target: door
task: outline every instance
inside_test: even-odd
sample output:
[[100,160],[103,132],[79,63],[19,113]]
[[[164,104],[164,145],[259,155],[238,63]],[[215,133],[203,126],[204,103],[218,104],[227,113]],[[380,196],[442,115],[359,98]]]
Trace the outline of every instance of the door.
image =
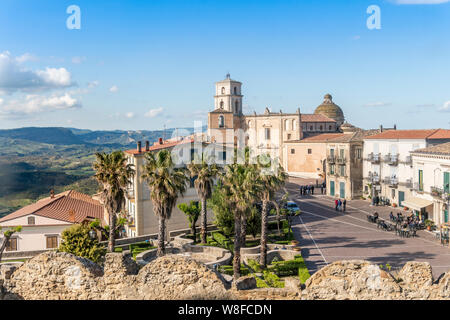
[[444,183],[443,188],[444,186],[444,192],[446,193],[450,193],[450,172],[445,172],[444,175]]
[[330,181],[330,195],[333,196],[335,195],[335,183],[334,181]]
[[399,200],[399,204],[398,202],[399,207],[403,207],[402,203],[405,199],[405,193],[403,191],[399,191],[398,194]]
[[448,223],[448,211],[450,210],[444,210],[444,222],[447,223]]
[[345,182],[340,182],[340,198],[345,198]]

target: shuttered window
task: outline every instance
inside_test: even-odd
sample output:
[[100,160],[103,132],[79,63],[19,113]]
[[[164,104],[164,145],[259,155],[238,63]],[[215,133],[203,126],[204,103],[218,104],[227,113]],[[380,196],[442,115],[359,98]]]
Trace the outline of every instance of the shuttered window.
[[17,251],[17,238],[10,238],[7,243],[6,246],[6,251]]
[[47,236],[46,239],[46,245],[47,249],[53,249],[58,247],[58,237],[56,236]]

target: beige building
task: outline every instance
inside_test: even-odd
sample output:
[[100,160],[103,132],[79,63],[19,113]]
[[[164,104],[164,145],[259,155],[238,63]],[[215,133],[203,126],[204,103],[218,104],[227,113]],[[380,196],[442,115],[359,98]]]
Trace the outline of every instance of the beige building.
[[268,153],[273,157],[278,159],[290,175],[310,177],[318,177],[318,164],[325,156],[325,148],[315,150],[315,155],[310,157],[321,158],[317,161],[310,163],[301,158],[305,147],[298,143],[306,138],[325,133],[335,133],[340,132],[340,127],[344,121],[344,115],[341,108],[334,103],[330,94],[325,95],[323,103],[317,107],[314,114],[302,114],[299,107],[294,113],[272,112],[268,107],[263,114],[242,115],[242,83],[231,79],[229,73],[225,80],[216,83],[216,93],[214,97],[214,110],[208,114],[208,136],[210,141],[224,144],[230,147],[238,146],[248,146],[254,154]]

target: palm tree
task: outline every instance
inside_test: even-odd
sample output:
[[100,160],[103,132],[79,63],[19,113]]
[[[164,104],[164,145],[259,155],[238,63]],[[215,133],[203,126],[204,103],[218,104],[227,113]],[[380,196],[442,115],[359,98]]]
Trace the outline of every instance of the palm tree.
[[175,168],[171,153],[167,150],[160,150],[157,154],[151,153],[147,153],[145,157],[146,161],[142,178],[146,180],[149,186],[150,192],[150,196],[153,206],[153,210],[155,214],[159,219],[158,248],[157,256],[163,256],[165,253],[165,230],[166,220],[170,219],[172,211],[176,204],[178,197],[186,191],[188,179],[185,168]]
[[214,182],[214,180],[218,173],[218,167],[214,164],[209,165],[205,158],[204,154],[200,162],[196,158],[192,163],[188,164],[188,168],[190,172],[191,179],[195,179],[194,184],[198,195],[201,201],[201,242],[206,244],[207,232],[207,199],[211,198]]
[[230,209],[234,213],[235,227],[234,256],[233,262],[234,280],[236,281],[240,276],[240,267],[241,261],[240,254],[240,250],[242,246],[242,222],[249,207],[257,194],[254,187],[254,183],[257,179],[255,172],[251,167],[239,164],[233,164],[226,166],[225,171],[220,178],[223,184],[224,196]]
[[96,160],[93,165],[93,167],[96,172],[94,176],[101,186],[101,198],[109,217],[109,232],[108,249],[110,252],[114,252],[115,242],[115,234],[117,230],[116,226],[117,214],[122,210],[125,200],[126,189],[132,182],[131,180],[135,173],[133,165],[127,163],[127,159],[122,151],[116,151],[109,154],[105,153],[96,153]]
[[267,263],[267,231],[268,209],[268,204],[274,202],[275,193],[283,186],[287,178],[287,176],[280,164],[276,170],[271,170],[273,162],[269,155],[260,155],[258,158],[259,175],[258,179],[261,186],[262,211],[261,224],[261,240],[260,259],[260,263],[264,268]]

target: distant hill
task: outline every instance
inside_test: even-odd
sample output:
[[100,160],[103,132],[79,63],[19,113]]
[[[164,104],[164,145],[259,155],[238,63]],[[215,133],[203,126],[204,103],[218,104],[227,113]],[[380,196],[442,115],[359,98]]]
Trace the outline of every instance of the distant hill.
[[9,155],[19,155],[23,153],[29,154],[32,153],[36,155],[42,152],[47,152],[58,151],[59,147],[76,146],[82,146],[93,147],[98,146],[114,148],[127,148],[135,146],[137,141],[150,141],[151,144],[156,141],[161,137],[170,138],[176,129],[180,135],[193,133],[195,129],[191,128],[157,130],[152,131],[148,130],[124,131],[120,130],[110,131],[95,131],[84,129],[56,127],[27,127],[23,128],[0,130],[0,156]]

